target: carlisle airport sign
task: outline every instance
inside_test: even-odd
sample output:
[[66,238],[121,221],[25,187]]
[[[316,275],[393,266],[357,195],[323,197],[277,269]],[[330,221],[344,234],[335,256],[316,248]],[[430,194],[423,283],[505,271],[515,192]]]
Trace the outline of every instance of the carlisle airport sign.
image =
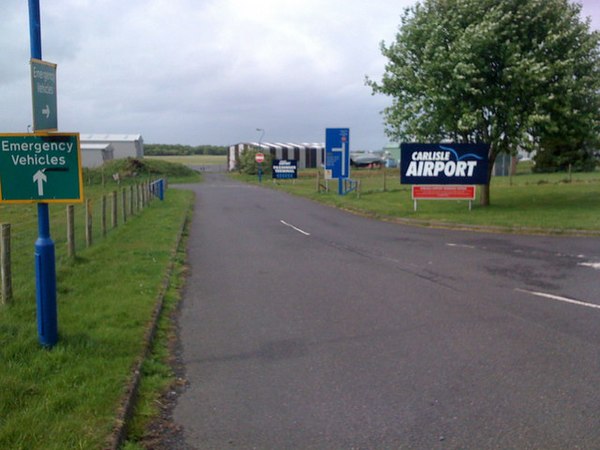
[[401,143],[401,183],[417,185],[432,184],[469,185],[487,184],[488,172],[488,157],[489,145],[485,144],[427,144]]
[[417,211],[417,199],[456,199],[469,200],[469,210],[471,210],[471,204],[475,196],[475,185],[488,183],[488,160],[489,144],[433,144],[401,143],[401,184],[412,184],[412,195],[414,202],[414,210]]

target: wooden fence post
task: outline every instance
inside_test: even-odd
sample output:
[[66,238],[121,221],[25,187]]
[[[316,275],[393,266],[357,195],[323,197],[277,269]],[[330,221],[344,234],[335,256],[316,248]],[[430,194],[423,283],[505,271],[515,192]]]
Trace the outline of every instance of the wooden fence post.
[[129,188],[129,210],[130,216],[133,216],[134,212],[134,207],[133,185],[130,185]]
[[72,258],[75,257],[75,232],[74,209],[74,205],[67,205],[67,238],[68,256]]
[[11,250],[10,246],[11,242],[10,224],[3,223],[0,228],[0,243],[1,247],[0,252],[0,266],[1,288],[1,297],[0,302],[3,304],[8,304],[12,299],[12,287],[11,264]]
[[316,180],[316,192],[319,193],[320,193],[320,172],[318,168],[317,167]]
[[86,199],[86,223],[85,227],[86,231],[86,246],[89,247],[92,245],[93,237],[92,231],[93,217],[92,218],[93,212],[93,207],[91,199]]
[[117,200],[117,191],[113,191],[112,194],[112,223],[112,227],[115,228],[117,227],[118,223],[117,215],[118,211]]
[[127,211],[126,192],[126,188],[123,188],[122,191],[122,207],[123,223],[126,223],[127,219]]
[[107,198],[105,194],[102,196],[101,211],[101,220],[102,232],[102,236],[105,237],[107,233]]
[[137,200],[137,205],[138,211],[141,211],[143,209],[142,196],[141,185],[138,183],[136,186],[137,196],[138,202]]

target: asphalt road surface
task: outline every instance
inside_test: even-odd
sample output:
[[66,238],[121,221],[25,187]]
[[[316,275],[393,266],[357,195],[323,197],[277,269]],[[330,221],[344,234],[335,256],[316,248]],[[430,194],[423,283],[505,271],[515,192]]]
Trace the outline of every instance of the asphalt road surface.
[[174,410],[175,421],[183,426],[187,446],[199,449],[255,448],[260,449],[518,449],[600,449],[600,239],[504,235],[408,227],[360,217],[268,189],[236,183],[222,174],[205,174],[205,183],[191,187],[198,194],[189,243],[189,275],[179,324],[188,386]]

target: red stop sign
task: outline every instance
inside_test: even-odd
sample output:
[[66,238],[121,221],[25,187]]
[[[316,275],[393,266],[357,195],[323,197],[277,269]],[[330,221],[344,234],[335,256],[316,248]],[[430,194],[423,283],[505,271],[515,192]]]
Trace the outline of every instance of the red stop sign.
[[258,163],[262,163],[264,161],[265,157],[263,153],[257,153],[255,156],[255,161]]

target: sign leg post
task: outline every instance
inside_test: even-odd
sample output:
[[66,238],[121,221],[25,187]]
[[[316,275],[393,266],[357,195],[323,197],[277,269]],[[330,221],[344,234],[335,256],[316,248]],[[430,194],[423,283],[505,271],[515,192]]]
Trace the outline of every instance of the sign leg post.
[[36,296],[37,304],[38,334],[41,346],[50,347],[55,345],[58,339],[56,291],[55,248],[54,243],[50,236],[49,213],[48,203],[38,203],[38,227],[39,235],[35,245]]

